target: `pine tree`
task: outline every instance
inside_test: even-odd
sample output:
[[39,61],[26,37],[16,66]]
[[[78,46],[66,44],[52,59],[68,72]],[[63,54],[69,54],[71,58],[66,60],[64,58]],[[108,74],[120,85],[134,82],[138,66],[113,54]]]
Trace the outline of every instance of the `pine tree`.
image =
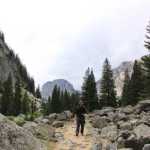
[[133,69],[133,71],[130,82],[129,83],[130,90],[129,92],[129,96],[130,104],[133,105],[137,104],[137,102],[139,102],[141,100],[142,96],[143,89],[144,87],[143,80],[144,80],[142,71],[141,64],[139,62],[135,61]]
[[48,107],[49,106],[48,102],[42,101],[41,106],[41,112],[45,117],[45,115],[49,115],[49,113],[48,110],[49,112]]
[[18,78],[15,84],[15,91],[13,105],[13,114],[15,115],[19,115],[21,112],[21,102],[22,96],[21,91],[22,93],[21,86],[20,79]]
[[50,95],[46,104],[47,106],[46,105],[47,112],[48,114],[53,113],[52,107],[51,104],[51,98]]
[[79,93],[77,92],[73,93],[72,93],[70,97],[71,105],[71,110],[70,108],[71,112],[75,112],[76,107],[79,102],[80,98]]
[[82,93],[81,98],[84,103],[84,104],[88,109],[89,107],[89,102],[88,104],[89,96],[89,92],[88,94],[89,90],[88,92],[89,86],[89,82],[88,81],[90,73],[90,68],[88,68],[85,73],[85,75],[83,79],[84,79],[82,87]]
[[[143,94],[144,98],[150,98],[150,54],[148,55],[147,55],[143,57],[142,56],[143,65],[143,69],[145,73],[144,82],[144,87]],[[147,48],[147,49],[150,53],[150,21],[146,29],[147,34],[146,35],[146,41],[144,41],[145,43],[145,48]]]
[[39,85],[35,92],[35,96],[40,99],[41,99],[42,96],[41,95],[40,88]]
[[128,69],[125,71],[125,76],[123,90],[122,92],[121,103],[122,106],[125,106],[130,104],[130,100],[129,95],[130,88],[129,84],[130,80]]
[[35,94],[35,83],[33,78],[30,78],[29,83],[29,90],[34,96]]
[[89,111],[91,111],[97,108],[98,106],[98,99],[96,85],[95,79],[94,75],[93,70],[91,70],[88,68],[85,74],[84,80],[82,88],[82,99],[85,105]]
[[27,92],[25,92],[22,102],[21,112],[24,114],[26,114],[30,112],[30,100],[28,95]]
[[65,105],[64,92],[65,91],[61,91],[60,94],[61,107],[62,111],[64,111],[66,106]]
[[52,93],[51,106],[51,112],[54,113],[60,113],[61,112],[61,108],[60,95],[60,91],[58,87],[57,86],[56,84]]
[[104,63],[103,70],[103,72],[101,81],[100,94],[100,103],[101,107],[106,106],[112,106],[112,107],[116,106],[116,94],[114,82],[113,77],[113,73],[111,69],[111,65],[110,65],[108,60],[107,57]]
[[89,76],[89,80],[88,78],[89,82],[89,101],[88,99],[89,103],[89,111],[91,111],[98,108],[98,100],[97,91],[95,79],[94,74],[92,69],[91,72]]
[[70,94],[68,93],[66,89],[65,90],[63,97],[63,109],[66,110],[70,110],[71,106]]
[[12,115],[14,107],[13,109],[13,105],[14,97],[13,91],[12,78],[11,74],[10,73],[8,77],[8,78],[4,83],[3,85],[4,89],[2,94],[1,105],[1,113],[5,115]]
[[145,42],[145,46],[144,44],[145,48],[147,48],[150,52],[150,20],[149,23],[147,26],[146,30],[147,34],[146,35],[146,40],[143,42]]

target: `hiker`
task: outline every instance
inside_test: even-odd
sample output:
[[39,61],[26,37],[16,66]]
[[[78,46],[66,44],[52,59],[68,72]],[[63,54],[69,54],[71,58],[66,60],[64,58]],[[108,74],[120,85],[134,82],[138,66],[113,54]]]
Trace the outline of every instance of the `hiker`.
[[[75,109],[76,121],[76,136],[78,136],[80,130],[82,137],[84,133],[85,118],[84,114],[88,112],[87,111],[82,101],[81,100],[77,106],[76,111]],[[80,128],[81,126],[81,130]]]

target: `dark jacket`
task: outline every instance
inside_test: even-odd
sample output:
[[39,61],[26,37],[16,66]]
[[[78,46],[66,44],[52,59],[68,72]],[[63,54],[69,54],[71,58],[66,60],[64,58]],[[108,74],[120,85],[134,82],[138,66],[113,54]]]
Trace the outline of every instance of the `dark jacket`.
[[76,116],[79,121],[81,121],[85,122],[85,118],[84,114],[86,113],[86,110],[84,106],[78,106],[75,111]]

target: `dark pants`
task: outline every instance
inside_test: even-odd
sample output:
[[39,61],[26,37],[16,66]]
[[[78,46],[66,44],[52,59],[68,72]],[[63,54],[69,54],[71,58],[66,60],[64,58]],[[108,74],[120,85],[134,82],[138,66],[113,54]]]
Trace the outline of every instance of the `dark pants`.
[[[85,119],[82,119],[77,117],[76,122],[76,133],[77,137],[80,131],[83,136],[84,131]],[[80,129],[81,127],[81,131]]]

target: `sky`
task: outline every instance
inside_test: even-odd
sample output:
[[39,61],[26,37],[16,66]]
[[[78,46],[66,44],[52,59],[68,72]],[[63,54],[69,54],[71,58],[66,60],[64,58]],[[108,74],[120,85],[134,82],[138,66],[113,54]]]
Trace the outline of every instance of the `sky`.
[[103,62],[107,56],[113,68],[118,66],[123,61],[128,61],[140,58],[143,55],[148,53],[146,49],[144,48],[145,30],[147,24],[150,19],[150,0],[74,0],[4,0],[0,0],[1,7],[0,8],[0,30],[4,32],[6,43],[18,54],[25,65],[31,76],[33,76],[36,82],[36,85],[40,84],[41,87],[45,82],[54,80],[55,79],[65,79],[71,82],[78,91],[82,84],[85,71],[88,67],[92,67],[94,71],[96,79],[97,81],[101,76]]

